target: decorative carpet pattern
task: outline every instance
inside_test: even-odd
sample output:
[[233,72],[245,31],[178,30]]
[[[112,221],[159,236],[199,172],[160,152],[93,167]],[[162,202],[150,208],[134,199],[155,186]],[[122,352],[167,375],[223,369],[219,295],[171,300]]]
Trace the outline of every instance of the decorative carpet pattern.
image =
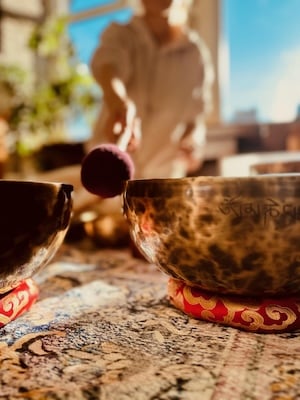
[[153,266],[140,259],[133,258],[128,250],[98,250],[63,245],[56,257],[35,279],[40,291],[39,298],[29,311],[0,329],[0,399],[71,400],[93,399],[112,400],[295,400],[300,398],[300,332],[268,334],[259,334],[191,318],[172,305],[167,296],[168,278]]

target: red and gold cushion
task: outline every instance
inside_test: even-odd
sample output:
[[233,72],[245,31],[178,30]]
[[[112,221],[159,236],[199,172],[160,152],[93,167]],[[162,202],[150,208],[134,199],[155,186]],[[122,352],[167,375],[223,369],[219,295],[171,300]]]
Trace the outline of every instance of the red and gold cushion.
[[18,286],[12,289],[8,292],[0,295],[0,328],[12,321],[30,309],[38,297],[39,291],[37,285],[30,277],[20,283]]
[[177,308],[189,315],[195,318],[218,323],[249,331],[263,333],[272,333],[288,331],[292,331],[300,328],[300,297],[281,298],[271,298],[257,299],[248,297],[244,298],[239,296],[221,295],[207,292],[199,288],[192,287],[181,281],[176,279],[170,278],[168,284],[168,295],[171,303]]

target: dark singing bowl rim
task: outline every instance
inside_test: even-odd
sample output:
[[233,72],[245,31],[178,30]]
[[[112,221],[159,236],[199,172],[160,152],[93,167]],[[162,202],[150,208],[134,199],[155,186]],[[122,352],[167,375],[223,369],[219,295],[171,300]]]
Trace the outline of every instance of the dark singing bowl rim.
[[261,193],[262,197],[266,193],[271,191],[274,195],[284,190],[288,190],[290,194],[295,196],[300,197],[300,173],[278,173],[274,174],[265,174],[249,176],[236,176],[232,177],[214,176],[202,176],[178,178],[133,179],[126,181],[124,186],[123,197],[148,197],[171,196],[177,193],[181,194],[189,189],[193,193],[201,192],[205,189],[222,188],[229,188],[234,191],[244,190],[247,195],[251,196],[251,193]]
[[62,186],[71,189],[69,190],[73,190],[73,185],[68,183],[57,181],[38,180],[32,179],[29,180],[25,179],[15,179],[11,178],[7,179],[8,178],[3,178],[1,179],[0,180],[0,185],[12,185],[19,186],[17,185],[28,186],[33,186],[31,185],[38,186],[49,186],[58,187]]

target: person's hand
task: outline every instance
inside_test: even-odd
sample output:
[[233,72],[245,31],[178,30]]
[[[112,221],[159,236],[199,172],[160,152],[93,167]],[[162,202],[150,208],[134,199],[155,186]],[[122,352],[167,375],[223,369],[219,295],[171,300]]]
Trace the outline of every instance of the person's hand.
[[185,142],[182,142],[179,148],[179,156],[184,162],[186,166],[187,175],[195,172],[201,167],[202,163],[202,159],[197,153],[194,146]]
[[117,143],[121,136],[125,134],[125,132],[131,136],[127,142],[128,144],[126,150],[130,152],[134,151],[139,147],[141,135],[140,125],[140,121],[136,115],[136,108],[134,103],[129,99],[125,97],[121,96],[115,92],[111,92],[110,95],[105,97],[105,99],[108,109],[108,116],[105,129],[108,141],[112,143]]
[[185,131],[180,140],[179,145],[179,157],[185,162],[186,166],[187,173],[191,174],[197,171],[201,166],[203,162],[204,149],[205,137],[205,129],[204,125],[197,126],[193,123],[187,124],[187,126]]

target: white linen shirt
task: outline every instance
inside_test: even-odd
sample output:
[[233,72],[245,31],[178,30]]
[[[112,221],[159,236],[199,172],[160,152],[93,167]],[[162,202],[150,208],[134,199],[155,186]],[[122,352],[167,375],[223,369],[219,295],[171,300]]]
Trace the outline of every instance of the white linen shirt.
[[[200,154],[203,150],[205,139],[205,132],[204,115],[206,107],[211,101],[210,96],[213,74],[209,51],[199,36],[193,32],[186,33],[180,41],[170,43],[162,46],[158,46],[141,17],[134,16],[130,22],[125,25],[113,23],[103,32],[99,46],[93,55],[91,62],[91,71],[96,79],[100,65],[107,64],[113,64],[119,76],[125,84],[128,96],[136,104],[137,114],[141,121],[141,129],[142,135],[140,148],[132,155],[136,171],[135,178],[160,178],[181,177],[186,175],[186,168],[178,154],[178,143],[187,123],[198,120],[198,127],[193,136],[194,143],[197,147]],[[103,129],[107,115],[105,102],[103,102],[95,125],[93,134],[87,145],[87,152],[93,147],[107,140]]]

